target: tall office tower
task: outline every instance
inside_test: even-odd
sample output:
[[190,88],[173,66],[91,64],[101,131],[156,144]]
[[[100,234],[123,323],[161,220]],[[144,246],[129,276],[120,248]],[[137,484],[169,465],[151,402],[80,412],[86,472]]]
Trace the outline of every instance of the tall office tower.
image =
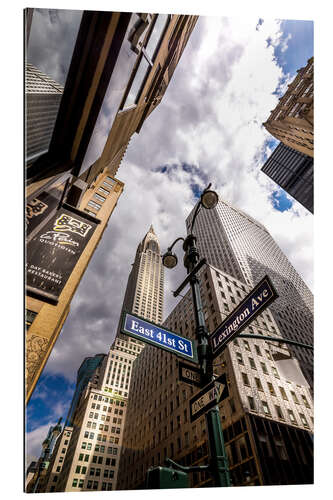
[[313,214],[313,158],[297,151],[289,147],[282,143],[280,143],[267,160],[261,170],[291,196],[304,206],[308,210]]
[[[264,277],[268,273],[279,295],[270,307],[282,336],[304,343],[313,345],[313,295],[307,286],[264,226],[248,215],[225,201],[220,199],[216,207],[210,210],[201,210],[196,219],[193,232],[197,237],[197,244],[201,258],[206,256],[208,264],[211,264],[252,287]],[[299,347],[291,346],[290,350],[298,360],[309,384],[313,388],[313,355],[311,351]],[[194,212],[194,208],[186,221],[188,232]]]
[[39,492],[52,492],[56,491],[56,485],[61,471],[64,463],[64,459],[66,455],[71,437],[74,428],[66,425],[65,424],[64,428],[55,445],[45,477],[43,484],[40,488]]
[[26,152],[25,159],[28,166],[42,154],[47,153],[52,135],[64,88],[48,76],[31,64],[27,62],[25,77],[26,109]]
[[76,385],[74,394],[72,398],[71,405],[67,417],[65,425],[67,426],[71,426],[75,411],[81,394],[84,389],[90,381],[96,369],[103,360],[106,355],[104,354],[98,354],[93,357],[89,357],[85,358],[80,367],[77,374]]
[[291,84],[288,85],[288,89],[275,108],[271,113],[267,121],[263,124],[267,131],[284,144],[306,155],[313,157],[314,152],[313,108],[313,96],[314,88],[313,84],[314,62],[313,56],[308,62],[306,66],[298,70],[297,75]]
[[62,430],[61,423],[62,418],[60,418],[55,426],[50,427],[46,438],[42,444],[42,452],[40,457],[34,467],[34,474],[26,485],[24,490],[29,493],[34,492],[40,492],[44,490],[45,486],[45,481],[50,463],[51,457],[58,437],[61,433]]
[[[313,408],[310,392],[299,368],[295,370],[292,378],[284,375],[280,362],[276,360],[277,354],[283,358],[290,355],[288,349],[274,342],[254,339],[234,339],[214,361],[214,374],[226,373],[229,396],[219,404],[223,431],[233,486],[313,483],[313,448],[311,432],[313,428]],[[153,346],[147,346],[134,363],[127,412],[117,489],[138,489],[144,487],[146,473],[149,467],[163,466],[166,456],[185,466],[209,464],[207,430],[204,414],[191,423],[189,403],[190,398],[200,390],[179,380],[178,360],[177,356]],[[204,313],[208,331],[212,332],[250,291],[253,287],[208,264],[198,272]],[[188,338],[195,339],[195,323],[191,293],[190,289],[166,319],[165,327]],[[246,332],[255,334],[281,337],[280,332],[271,310],[269,307],[252,322]],[[211,475],[206,471],[189,474],[192,487],[212,486]]]
[[[63,450],[61,442],[55,452],[51,470],[54,475],[50,475],[46,484],[46,492],[105,490],[114,490],[118,472],[120,452],[123,435],[132,365],[136,357],[142,351],[142,346],[135,340],[125,341],[117,337],[109,352],[97,366],[94,372],[90,374],[90,381],[82,387],[82,366],[86,366],[86,359],[79,369],[77,391],[76,389],[67,419],[71,426],[64,429],[71,431],[71,437],[67,450]],[[99,354],[90,359],[95,361]],[[79,392],[79,399],[75,396]],[[61,455],[62,451],[66,453]]]
[[[163,317],[164,289],[164,269],[161,256],[159,242],[152,225],[151,225],[148,232],[140,243],[137,248],[136,254],[128,280],[122,308],[128,312],[132,312],[156,323],[161,323]],[[120,331],[121,317],[118,328],[118,335]]]

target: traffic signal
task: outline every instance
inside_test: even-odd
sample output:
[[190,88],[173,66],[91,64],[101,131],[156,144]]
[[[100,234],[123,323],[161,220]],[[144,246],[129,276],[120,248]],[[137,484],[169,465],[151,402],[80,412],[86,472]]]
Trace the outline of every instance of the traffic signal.
[[178,471],[174,469],[165,467],[157,467],[148,469],[146,479],[146,489],[158,489],[181,488],[188,488],[189,486],[188,474],[184,472]]

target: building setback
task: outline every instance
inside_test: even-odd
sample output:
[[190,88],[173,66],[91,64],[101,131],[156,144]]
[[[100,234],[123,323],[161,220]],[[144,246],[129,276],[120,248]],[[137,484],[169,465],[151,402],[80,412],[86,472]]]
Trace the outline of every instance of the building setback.
[[313,81],[314,65],[314,59],[313,57],[308,60],[307,65],[297,71],[297,75],[291,84],[289,84],[286,92],[270,115],[267,121],[263,124],[267,131],[284,144],[300,152],[313,158],[314,154],[313,106],[314,85]]
[[291,196],[304,206],[308,210],[312,213],[314,209],[313,204],[313,158],[297,151],[289,147],[281,142],[266,161],[261,170]]
[[[313,483],[313,456],[311,432],[313,428],[313,409],[311,397],[307,384],[298,367],[298,374],[303,382],[285,379],[275,358],[278,354],[283,357],[289,356],[288,349],[276,343],[260,340],[234,339],[214,361],[214,374],[226,373],[230,396],[219,404],[222,424],[233,486]],[[209,458],[205,415],[190,423],[189,399],[200,389],[179,381],[177,356],[148,345],[134,363],[125,425],[123,446],[117,485],[118,490],[144,488],[146,473],[149,467],[162,466],[166,456],[185,466],[207,464]],[[206,322],[209,332],[213,331],[247,294],[253,287],[210,265],[199,271],[201,292]],[[189,338],[195,338],[195,324],[190,290],[177,305],[164,323],[165,327]],[[261,335],[282,336],[269,308],[252,322],[247,332]],[[212,485],[210,474],[204,471],[190,474],[192,488]]]
[[[216,207],[210,210],[201,210],[196,219],[193,232],[197,238],[197,246],[201,257],[205,257],[210,264],[238,279],[252,288],[268,273],[279,295],[277,299],[271,304],[270,309],[278,326],[281,336],[303,343],[313,345],[313,295],[301,277],[294,268],[264,226],[247,214],[236,208],[226,201],[220,199]],[[296,346],[290,346],[290,351],[297,358],[305,377],[311,388],[313,387],[313,352]],[[194,208],[186,221],[188,232],[194,212]]]

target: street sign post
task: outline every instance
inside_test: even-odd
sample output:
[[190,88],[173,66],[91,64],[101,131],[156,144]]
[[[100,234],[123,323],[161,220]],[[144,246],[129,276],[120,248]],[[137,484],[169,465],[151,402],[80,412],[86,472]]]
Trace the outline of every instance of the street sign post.
[[267,274],[232,312],[216,329],[209,337],[209,342],[211,347],[213,358],[214,358],[225,348],[226,344],[239,334],[246,326],[254,320],[256,316],[269,306],[270,303],[276,299],[278,295],[271,282]]
[[189,384],[192,385],[199,387],[201,386],[201,380],[200,369],[179,361],[178,365],[179,367],[179,380]]
[[123,315],[121,332],[132,337],[163,349],[176,355],[196,363],[198,362],[197,351],[195,343],[189,339],[181,336],[162,327],[131,313],[124,311]]
[[209,410],[215,406],[221,401],[227,398],[229,395],[226,377],[226,375],[222,374],[216,379],[208,384],[200,391],[196,395],[190,399],[190,418],[192,422],[198,418]]

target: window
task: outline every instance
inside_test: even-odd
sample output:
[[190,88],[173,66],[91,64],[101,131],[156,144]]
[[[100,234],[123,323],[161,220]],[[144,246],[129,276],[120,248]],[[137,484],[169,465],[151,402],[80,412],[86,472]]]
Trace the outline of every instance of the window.
[[152,66],[159,44],[159,42],[163,33],[169,18],[169,15],[158,15],[155,19],[154,25],[147,44],[145,48],[142,48],[139,65],[138,66],[123,108],[126,108],[137,103],[141,93],[141,91]]
[[249,360],[251,368],[256,370],[256,366],[254,361],[253,358],[249,357]]
[[271,395],[275,396],[276,394],[274,390],[274,388],[272,384],[273,383],[267,382],[267,384],[269,391]]
[[273,373],[276,378],[280,378],[280,377],[276,368],[277,367],[272,366],[271,368]]
[[77,466],[75,472],[76,473],[78,473],[79,475],[81,468],[81,466]]
[[242,359],[242,354],[238,352],[236,352],[236,356],[238,363],[244,365],[243,358]]
[[294,414],[292,410],[288,409],[288,414],[290,419],[292,423],[296,423],[296,420]]
[[263,391],[263,388],[261,382],[259,378],[255,378],[255,380],[256,386],[258,390]]
[[94,194],[94,198],[103,203],[106,199],[105,197],[100,195],[101,194],[95,193]]
[[249,396],[248,395],[248,400],[250,409],[254,411],[256,411],[255,402],[253,397]]
[[101,205],[97,203],[92,200],[90,200],[87,205],[95,209],[95,210],[99,210],[101,207]]
[[266,401],[261,401],[262,403],[263,409],[265,414],[269,415],[270,414],[270,410],[268,405]]
[[279,387],[279,389],[283,399],[288,401],[288,398],[284,388],[283,387]]
[[290,391],[292,398],[295,404],[299,404],[299,401],[295,392],[291,391]]
[[251,350],[248,342],[249,341],[243,340],[243,343],[246,350],[249,351]]
[[276,405],[275,406],[275,407],[278,418],[283,419],[284,419],[284,417],[280,406]]
[[250,384],[248,376],[246,373],[242,372],[242,377],[244,385],[245,385],[249,386]]
[[306,419],[305,415],[300,413],[299,415],[301,419],[302,423],[305,427],[309,427],[308,423]]
[[261,362],[261,364],[260,362],[263,373],[268,374],[268,371],[266,366],[265,363]]
[[82,488],[84,483],[84,479],[80,479],[79,482],[78,487],[81,488]]
[[255,344],[255,348],[257,355],[261,356],[262,355],[260,350],[259,346]]
[[[98,191],[106,196],[110,195],[109,194],[109,191],[100,186],[98,189]],[[105,409],[104,411],[106,411]]]
[[310,406],[308,402],[306,397],[302,394],[301,397],[303,401],[303,403],[304,403],[306,407],[310,408]]
[[76,478],[74,478],[72,483],[72,487],[77,487],[78,479]]

